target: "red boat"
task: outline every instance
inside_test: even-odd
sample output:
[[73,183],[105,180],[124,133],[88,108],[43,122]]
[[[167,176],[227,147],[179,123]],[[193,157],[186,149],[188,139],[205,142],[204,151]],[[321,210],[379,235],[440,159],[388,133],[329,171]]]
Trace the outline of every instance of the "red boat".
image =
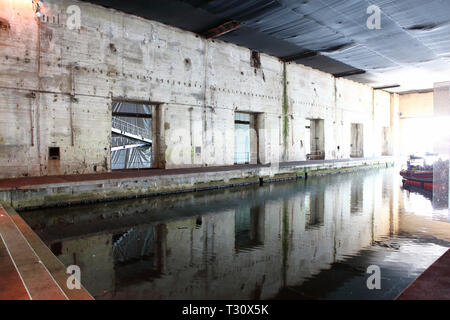
[[[429,191],[433,191],[433,166],[427,165],[425,157],[411,156],[407,163],[407,169],[400,172],[400,174],[403,178],[403,186],[406,187],[411,186]],[[429,157],[434,155],[426,155]]]

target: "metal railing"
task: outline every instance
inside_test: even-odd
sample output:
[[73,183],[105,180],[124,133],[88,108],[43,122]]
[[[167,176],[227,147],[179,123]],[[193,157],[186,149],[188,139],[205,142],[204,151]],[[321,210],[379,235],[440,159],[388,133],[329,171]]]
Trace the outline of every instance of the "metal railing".
[[118,170],[135,169],[139,170],[140,169],[147,169],[152,168],[152,162],[150,161],[135,161],[133,162],[117,162],[113,164],[113,166],[112,170]]
[[115,129],[119,130],[124,133],[133,134],[131,135],[139,136],[143,138],[151,140],[152,138],[151,133],[150,131],[145,129],[127,122],[118,118],[114,117],[113,116],[112,123],[112,127]]

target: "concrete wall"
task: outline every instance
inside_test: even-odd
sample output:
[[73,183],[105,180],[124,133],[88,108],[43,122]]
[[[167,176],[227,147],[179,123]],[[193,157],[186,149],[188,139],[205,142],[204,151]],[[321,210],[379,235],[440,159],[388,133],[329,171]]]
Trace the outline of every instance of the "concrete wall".
[[[245,48],[215,40],[206,40],[195,34],[175,28],[83,2],[50,0],[45,2],[42,21],[36,18],[30,1],[14,1],[0,0],[0,16],[7,24],[0,31],[0,178],[26,176],[102,172],[110,170],[111,107],[112,100],[128,100],[158,105],[156,151],[156,165],[163,168],[224,165],[232,165],[234,152],[234,111],[257,113],[260,163],[266,163],[307,159],[304,148],[305,118],[324,118],[325,134],[325,159],[348,158],[350,151],[350,123],[364,123],[364,157],[381,156],[381,128],[391,124],[391,95],[345,79],[335,79],[331,75],[293,63],[283,64],[278,58],[260,54],[260,66],[252,60],[252,52]],[[66,10],[73,3],[80,8],[81,26],[72,30],[66,22],[71,17]],[[55,162],[48,159],[48,147],[61,147],[61,159]]]
[[426,152],[424,151],[433,152],[433,135],[430,134],[430,129],[434,128],[433,109],[434,101],[433,92],[427,92],[425,93],[415,93],[403,94],[399,96],[399,114],[400,112],[399,127],[400,151],[401,155],[406,156],[419,151]]
[[439,139],[436,139],[434,145],[434,152],[450,157],[450,131],[448,127],[450,120],[450,81],[446,81],[448,82],[435,83],[434,88],[433,113],[436,120],[437,128],[435,133]]
[[434,85],[434,114],[436,121],[436,129],[435,133],[437,137],[434,142],[434,152],[440,154],[442,159],[447,159],[447,161],[435,164],[433,168],[434,172],[433,177],[433,204],[444,207],[447,206],[450,214],[450,173],[449,169],[450,149],[450,131],[447,126],[450,122],[450,81],[446,82],[436,83]]
[[431,92],[419,93],[414,93],[404,94],[400,95],[400,108],[401,118],[420,117],[432,116],[434,107],[433,98],[434,94],[431,90]]

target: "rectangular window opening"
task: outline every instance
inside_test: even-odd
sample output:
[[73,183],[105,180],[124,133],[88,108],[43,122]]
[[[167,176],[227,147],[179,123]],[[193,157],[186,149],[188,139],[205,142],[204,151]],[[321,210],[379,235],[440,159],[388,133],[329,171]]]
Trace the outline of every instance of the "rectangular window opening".
[[153,131],[152,116],[154,106],[144,103],[133,103],[129,102],[113,101],[112,106],[112,126],[111,149],[111,166],[112,170],[138,169],[147,169],[153,167],[152,155],[153,149]]

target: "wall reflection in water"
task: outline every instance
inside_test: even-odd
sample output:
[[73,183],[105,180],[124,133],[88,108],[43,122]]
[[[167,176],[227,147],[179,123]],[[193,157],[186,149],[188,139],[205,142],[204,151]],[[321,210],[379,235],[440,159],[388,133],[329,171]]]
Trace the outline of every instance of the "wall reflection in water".
[[[337,176],[333,176],[251,187],[117,202],[62,209],[52,209],[22,213],[24,217],[65,265],[78,264],[82,271],[82,282],[97,299],[264,299],[276,297],[286,287],[297,287],[337,263],[357,254],[363,249],[398,235],[400,231],[401,193],[397,171],[387,169]],[[403,220],[405,232],[415,233],[414,227],[407,231],[410,222]],[[449,230],[445,225],[443,235]]]

